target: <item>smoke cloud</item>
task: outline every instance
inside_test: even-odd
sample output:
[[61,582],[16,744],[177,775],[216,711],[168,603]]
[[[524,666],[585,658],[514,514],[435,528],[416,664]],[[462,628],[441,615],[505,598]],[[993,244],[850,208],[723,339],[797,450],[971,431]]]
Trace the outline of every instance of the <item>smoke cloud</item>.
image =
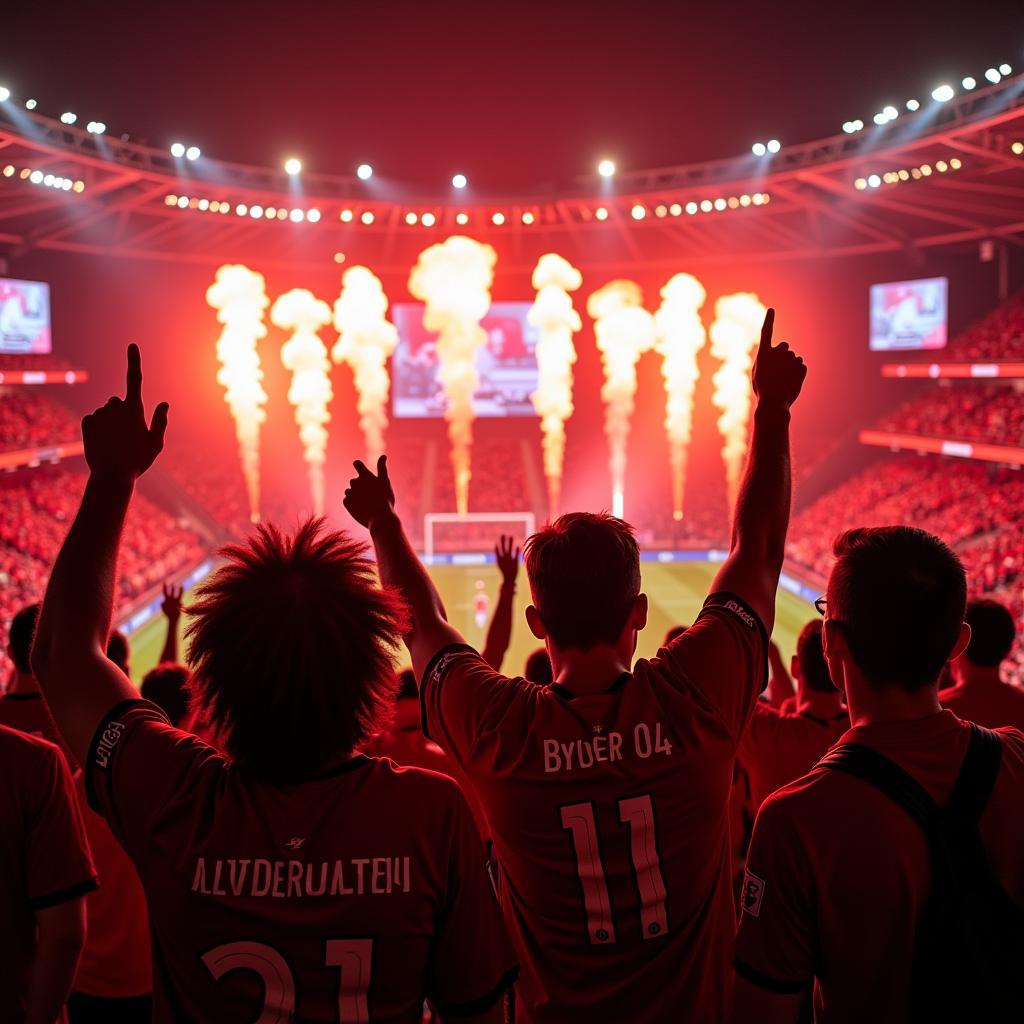
[[538,367],[538,387],[531,397],[541,422],[544,471],[548,486],[549,514],[553,519],[559,512],[565,448],[565,423],[573,412],[573,367],[577,357],[572,335],[583,327],[580,315],[574,308],[569,292],[577,290],[582,284],[582,274],[559,254],[549,253],[540,257],[532,275],[532,283],[537,292],[535,301],[528,313],[528,322],[539,330],[536,352]]
[[425,303],[424,327],[438,334],[439,375],[447,401],[446,411],[455,483],[457,512],[467,514],[474,418],[473,397],[479,381],[476,365],[477,351],[487,343],[487,336],[480,324],[491,303],[490,291],[497,254],[492,247],[465,236],[451,236],[442,243],[433,245],[421,252],[408,281],[410,293]]
[[637,364],[641,355],[653,347],[655,340],[654,317],[642,307],[643,297],[640,285],[630,280],[614,280],[591,294],[587,302],[587,314],[594,320],[596,343],[601,354],[605,377],[601,393],[605,406],[605,429],[610,449],[610,466],[613,488],[613,512],[621,517],[624,509],[624,487],[628,440],[637,386]]
[[387,407],[390,387],[387,360],[394,351],[398,340],[397,328],[386,318],[388,301],[379,279],[367,267],[353,266],[343,274],[341,292],[334,304],[334,326],[340,335],[331,353],[334,363],[347,363],[353,371],[360,425],[365,440],[367,465],[373,465],[385,451],[384,432],[388,424]]
[[722,456],[725,468],[730,509],[735,506],[747,447],[747,434],[751,403],[750,372],[766,309],[754,293],[738,293],[718,298],[715,307],[716,318],[710,329],[711,354],[723,362],[713,378],[714,390],[712,403],[722,411],[717,422],[723,440]]
[[251,519],[255,523],[260,518],[260,429],[266,418],[264,407],[268,399],[262,385],[263,376],[257,344],[268,333],[263,319],[269,300],[266,294],[264,276],[242,265],[226,263],[217,270],[214,283],[206,290],[206,301],[217,313],[217,319],[223,326],[216,348],[220,365],[216,380],[225,388],[225,399],[234,420],[241,466],[246,485]]
[[655,316],[656,340],[655,349],[663,357],[662,368],[666,397],[665,429],[669,445],[672,482],[674,519],[682,520],[688,455],[692,432],[694,390],[699,376],[697,356],[706,339],[706,332],[700,316],[700,310],[706,300],[706,289],[693,275],[682,273],[672,277],[661,290],[662,302]]
[[333,394],[329,375],[330,365],[326,347],[318,334],[319,329],[331,321],[331,310],[327,303],[317,298],[307,289],[293,289],[277,298],[271,310],[271,320],[277,327],[294,332],[281,349],[282,364],[293,373],[288,398],[295,409],[295,418],[308,467],[314,515],[322,515],[324,510],[324,466],[328,436],[325,424],[330,420],[328,407]]

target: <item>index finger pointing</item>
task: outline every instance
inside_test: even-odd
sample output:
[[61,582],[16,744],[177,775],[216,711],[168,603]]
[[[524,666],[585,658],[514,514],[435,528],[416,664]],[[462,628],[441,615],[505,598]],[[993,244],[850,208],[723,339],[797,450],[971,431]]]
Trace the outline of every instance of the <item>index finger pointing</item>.
[[128,346],[127,357],[126,390],[126,402],[142,405],[142,380],[141,357],[139,347],[133,343]]
[[766,312],[761,331],[759,349],[771,348],[775,316],[775,308],[768,308]]

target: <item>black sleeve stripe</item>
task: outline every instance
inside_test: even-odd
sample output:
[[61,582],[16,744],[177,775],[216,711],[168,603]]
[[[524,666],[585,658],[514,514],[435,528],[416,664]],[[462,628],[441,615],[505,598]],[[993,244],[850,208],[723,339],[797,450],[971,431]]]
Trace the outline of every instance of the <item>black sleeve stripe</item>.
[[[769,677],[768,651],[770,639],[764,624],[757,613],[740,597],[734,593],[723,591],[719,591],[709,595],[703,605],[702,612],[710,607],[720,607],[731,612],[738,620],[757,629],[762,641],[764,663],[763,680],[760,690],[761,693],[767,688]],[[730,602],[734,604],[735,608],[728,608]],[[745,616],[750,618],[751,622],[746,622]]]
[[34,911],[49,908],[73,900],[98,888],[97,876],[93,876],[76,884],[29,901],[29,907]]
[[734,962],[735,971],[747,981],[765,990],[781,994],[793,994],[805,992],[811,985],[811,981],[786,981],[774,978],[759,971],[737,958]]
[[126,699],[117,703],[103,716],[94,733],[84,767],[85,773],[85,788],[88,805],[99,814],[103,813],[98,803],[94,787],[94,766],[96,762],[97,751],[103,735],[109,724],[128,709],[137,706],[143,706],[154,711],[162,718],[170,724],[164,712],[156,705],[139,697]]
[[424,671],[418,687],[421,715],[421,728],[424,735],[429,739],[434,739],[430,734],[427,723],[427,715],[425,701],[425,689],[427,681],[442,658],[449,654],[460,651],[478,654],[474,647],[464,643],[453,643],[439,649],[431,658]]
[[467,1017],[481,1014],[495,1006],[518,979],[520,966],[516,964],[506,972],[496,986],[484,996],[472,1001],[458,1004],[443,1004],[432,1000],[438,1011],[445,1017]]

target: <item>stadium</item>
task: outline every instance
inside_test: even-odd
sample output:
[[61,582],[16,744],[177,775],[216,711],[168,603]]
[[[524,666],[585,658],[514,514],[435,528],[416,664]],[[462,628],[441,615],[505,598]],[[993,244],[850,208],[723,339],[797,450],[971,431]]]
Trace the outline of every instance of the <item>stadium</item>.
[[[165,587],[182,587],[186,613],[170,625],[183,638],[195,589],[223,564],[223,546],[246,539],[260,522],[290,528],[315,515],[370,546],[371,536],[342,507],[354,461],[387,457],[399,515],[457,630],[474,649],[484,648],[503,582],[494,547],[505,534],[517,545],[563,512],[611,512],[634,527],[649,613],[635,656],[653,659],[670,629],[694,623],[731,548],[733,518],[755,419],[750,374],[766,309],[777,310],[776,335],[807,361],[809,382],[792,416],[792,509],[771,637],[787,666],[835,564],[834,539],[850,527],[917,526],[944,540],[964,564],[968,596],[996,599],[1024,622],[1024,55],[1020,35],[992,30],[987,40],[937,39],[927,56],[840,84],[819,67],[800,88],[817,90],[820,109],[773,110],[748,90],[733,125],[726,100],[710,100],[706,121],[681,115],[672,98],[633,97],[637,132],[664,137],[660,118],[689,126],[683,141],[653,140],[646,152],[685,160],[644,165],[607,131],[591,131],[589,152],[566,154],[581,132],[555,140],[551,164],[525,154],[527,136],[558,137],[573,101],[546,92],[569,75],[568,55],[520,105],[528,129],[508,120],[417,130],[441,86],[430,81],[417,114],[415,92],[431,73],[414,58],[380,93],[349,91],[343,105],[380,106],[373,117],[356,114],[327,142],[333,107],[324,93],[303,99],[288,79],[302,70],[301,46],[262,97],[252,68],[233,89],[225,66],[176,92],[164,71],[154,77],[151,121],[135,56],[119,82],[77,57],[58,73],[25,59],[0,70],[0,620],[40,600],[88,481],[80,419],[122,388],[125,346],[137,342],[145,360],[147,401],[171,404],[165,451],[140,481],[121,539],[113,624],[128,636],[134,685],[166,656]],[[502,671],[516,677],[540,643],[526,625],[531,592],[521,572]],[[1003,682],[1024,688],[1024,645],[1017,641],[1003,667]],[[216,64],[215,33],[237,31],[217,17],[191,61]],[[467,92],[490,85],[479,53],[460,72]],[[483,25],[460,21],[453,53],[479,46]],[[162,43],[151,25],[137,44],[167,59],[180,25]],[[258,51],[259,29],[239,25],[232,52]],[[404,151],[393,124],[409,121],[410,140]],[[457,105],[471,121],[477,108],[464,96]]]

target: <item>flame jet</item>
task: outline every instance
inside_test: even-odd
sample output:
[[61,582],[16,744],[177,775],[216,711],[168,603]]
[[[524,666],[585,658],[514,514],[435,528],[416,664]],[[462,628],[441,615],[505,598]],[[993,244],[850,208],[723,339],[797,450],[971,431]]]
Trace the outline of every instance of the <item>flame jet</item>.
[[476,366],[477,353],[487,342],[487,335],[480,324],[491,303],[490,291],[497,255],[492,247],[465,236],[451,236],[442,243],[433,245],[421,252],[409,278],[408,286],[411,294],[425,303],[423,326],[438,335],[439,376],[447,401],[446,411],[456,494],[456,507],[459,514],[467,514],[474,416],[473,397],[479,382]]
[[214,283],[206,290],[206,301],[217,313],[217,319],[223,326],[216,348],[220,365],[216,380],[225,388],[225,399],[234,420],[241,466],[246,485],[251,520],[256,523],[260,517],[260,429],[266,418],[264,407],[268,399],[262,385],[263,376],[257,344],[268,333],[263,319],[269,302],[265,290],[265,279],[262,275],[240,264],[224,264],[217,270]]
[[317,298],[307,289],[293,289],[276,298],[271,310],[271,318],[274,325],[294,332],[281,349],[282,362],[293,374],[287,397],[295,409],[295,418],[308,467],[314,515],[322,515],[324,510],[324,466],[328,436],[325,424],[330,420],[328,407],[333,394],[329,375],[330,365],[326,347],[318,334],[319,329],[331,321],[331,310],[327,303]]
[[578,360],[572,336],[582,328],[581,315],[574,309],[569,292],[577,290],[582,284],[582,274],[559,254],[549,253],[540,257],[532,275],[532,283],[537,292],[535,301],[528,313],[528,322],[538,329],[539,335],[536,351],[538,370],[538,387],[531,397],[535,409],[541,419],[542,443],[545,475],[548,487],[549,517],[557,517],[559,510],[565,446],[565,423],[573,412],[573,365]]
[[656,340],[655,349],[663,358],[662,367],[666,397],[665,429],[669,445],[673,495],[673,513],[676,520],[682,520],[688,453],[692,432],[694,390],[699,376],[697,356],[706,339],[706,332],[699,313],[706,299],[706,289],[693,275],[681,273],[672,277],[661,290],[662,303],[655,315]]
[[723,362],[713,378],[714,388],[712,403],[722,411],[717,422],[723,440],[722,456],[725,467],[729,508],[735,507],[747,446],[747,434],[751,403],[750,372],[766,309],[755,293],[737,293],[719,298],[715,305],[716,318],[710,329],[711,354]]
[[601,354],[605,378],[601,393],[605,406],[605,431],[609,442],[614,514],[621,517],[624,511],[624,487],[628,440],[637,386],[637,364],[641,355],[653,347],[655,340],[654,317],[642,307],[642,290],[636,282],[616,279],[589,295],[586,312],[594,321],[596,343]]
[[387,360],[394,351],[398,340],[397,328],[386,318],[388,301],[379,279],[367,267],[353,266],[343,274],[341,292],[334,304],[334,326],[340,335],[331,353],[335,363],[346,363],[351,367],[358,396],[357,407],[366,448],[366,464],[372,466],[384,451],[384,432],[388,424],[387,407],[390,387]]

